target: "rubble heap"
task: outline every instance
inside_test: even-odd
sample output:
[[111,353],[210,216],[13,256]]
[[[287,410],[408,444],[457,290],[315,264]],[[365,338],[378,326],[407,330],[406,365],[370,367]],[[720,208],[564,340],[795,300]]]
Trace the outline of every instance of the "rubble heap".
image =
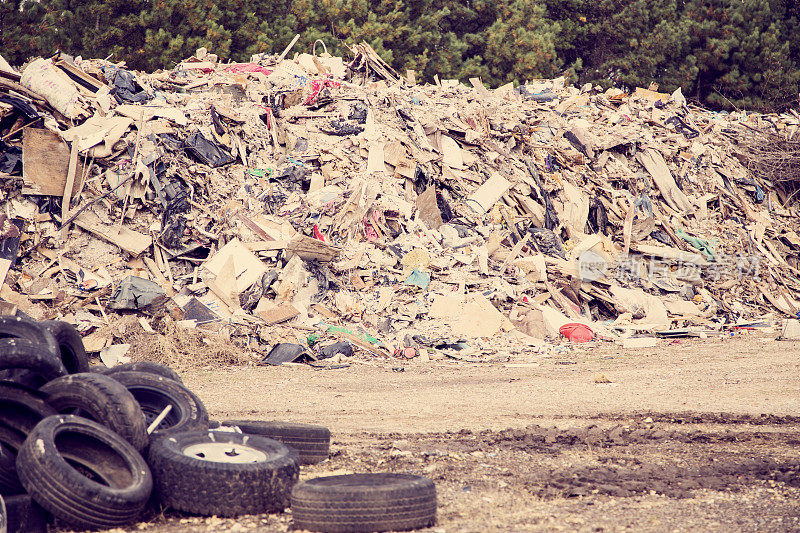
[[547,340],[618,339],[645,332],[663,335],[694,334],[799,313],[797,208],[784,187],[761,172],[747,141],[766,133],[792,141],[800,124],[797,114],[715,113],[689,105],[681,93],[568,86],[563,78],[489,90],[477,79],[417,85],[412,71],[399,75],[365,43],[352,47],[352,59],[302,53],[289,58],[261,55],[244,64],[224,63],[203,48],[170,71],[132,72],[122,63],[59,56],[31,61],[18,72],[0,61],[0,172],[3,202],[0,252],[2,312],[67,320],[80,328],[88,348],[114,363],[125,351],[107,325],[132,314],[140,334],[198,328],[222,332],[257,361],[340,360],[355,348],[381,356],[477,358],[552,349]]

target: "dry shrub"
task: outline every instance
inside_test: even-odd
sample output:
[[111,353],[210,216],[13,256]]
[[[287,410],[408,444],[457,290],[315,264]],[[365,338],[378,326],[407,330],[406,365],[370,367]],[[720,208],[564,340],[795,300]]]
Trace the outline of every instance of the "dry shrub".
[[789,139],[771,132],[758,132],[750,130],[741,141],[744,148],[745,165],[757,176],[783,187],[795,185],[800,181],[800,140],[794,139]]
[[177,326],[173,321],[168,320],[162,321],[155,326],[157,333],[149,333],[145,331],[134,316],[124,316],[107,328],[115,343],[126,343],[132,345],[128,354],[133,361],[150,361],[163,364],[177,370],[186,370],[200,368],[214,368],[252,363],[254,359],[250,356],[248,351],[236,345],[225,334],[201,329],[188,329]]

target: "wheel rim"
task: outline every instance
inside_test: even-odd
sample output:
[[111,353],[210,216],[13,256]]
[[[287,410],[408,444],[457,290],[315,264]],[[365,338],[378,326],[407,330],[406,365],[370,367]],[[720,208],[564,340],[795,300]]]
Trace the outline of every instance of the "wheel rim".
[[267,461],[267,456],[264,452],[249,446],[235,443],[215,442],[192,444],[181,451],[186,456],[205,461],[227,463],[243,464],[264,462]]

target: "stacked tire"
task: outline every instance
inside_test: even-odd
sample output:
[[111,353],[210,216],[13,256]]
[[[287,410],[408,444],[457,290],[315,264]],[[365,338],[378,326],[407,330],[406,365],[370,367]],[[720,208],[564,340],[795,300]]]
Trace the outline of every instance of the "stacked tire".
[[76,529],[113,529],[138,521],[152,502],[181,512],[229,517],[282,511],[291,505],[297,526],[318,531],[382,531],[425,527],[435,522],[436,504],[435,488],[429,480],[408,475],[368,474],[311,480],[298,484],[299,464],[316,464],[329,456],[330,432],[326,427],[282,422],[234,420],[213,424],[220,429],[211,430],[207,411],[201,400],[183,384],[173,369],[151,362],[91,368],[79,333],[68,322],[38,321],[0,315],[0,532],[45,532],[52,517]]
[[0,497],[5,501],[0,523],[8,522],[8,531],[45,531],[50,516],[75,529],[103,529],[119,527],[137,521],[152,501],[180,511],[221,516],[279,511],[289,506],[291,490],[299,474],[298,453],[275,440],[232,432],[210,432],[207,410],[199,398],[184,386],[176,372],[158,363],[140,362],[111,368],[97,367],[91,371],[80,334],[68,323],[56,321],[37,322],[23,318],[0,316]]

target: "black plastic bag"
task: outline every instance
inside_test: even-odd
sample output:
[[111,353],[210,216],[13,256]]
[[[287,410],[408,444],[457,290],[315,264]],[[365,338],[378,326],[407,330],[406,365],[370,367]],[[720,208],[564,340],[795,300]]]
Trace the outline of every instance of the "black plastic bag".
[[22,176],[22,148],[17,146],[10,145],[0,141],[0,172],[11,175],[18,176]]
[[273,365],[279,365],[286,362],[295,362],[303,358],[310,358],[305,348],[301,345],[290,343],[279,343],[274,346],[262,361],[262,363]]
[[343,341],[325,347],[320,350],[318,358],[321,359],[325,359],[330,358],[338,354],[341,354],[347,357],[353,356],[353,347],[349,342]]
[[208,139],[199,132],[195,132],[186,138],[185,145],[186,150],[200,162],[212,167],[219,167],[233,162],[236,159],[222,147]]
[[27,121],[31,121],[40,117],[40,116],[36,109],[25,101],[21,99],[9,96],[0,95],[0,102],[10,105],[27,119]]
[[119,99],[125,102],[132,103],[141,103],[146,102],[153,98],[136,83],[134,73],[114,66],[104,66],[103,70],[105,77],[113,86],[111,93]]

